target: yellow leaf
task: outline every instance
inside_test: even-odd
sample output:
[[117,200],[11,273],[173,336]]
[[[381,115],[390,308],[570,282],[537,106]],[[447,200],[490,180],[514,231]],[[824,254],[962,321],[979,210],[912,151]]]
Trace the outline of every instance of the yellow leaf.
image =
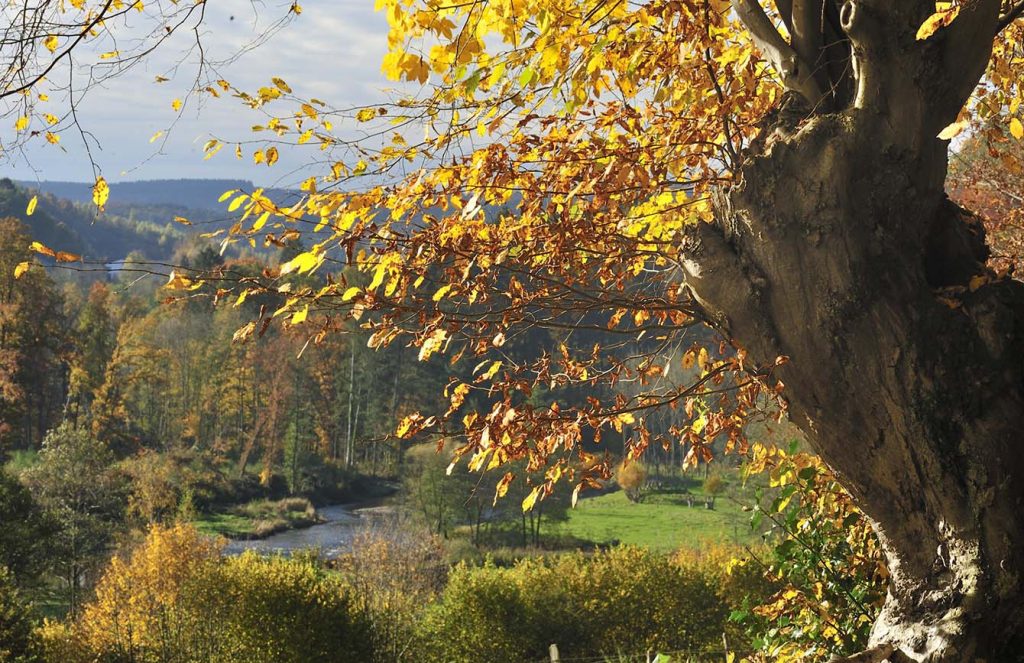
[[27,262],[22,262],[17,265],[14,271],[14,278],[19,279],[24,273],[28,271],[30,267],[30,263],[26,261]]
[[60,140],[60,136],[57,134],[49,131],[45,133],[45,137],[48,142],[52,144],[58,144]]
[[293,91],[287,84],[284,80],[278,77],[272,77],[272,81],[277,88],[286,93],[290,93]]
[[371,108],[364,108],[359,111],[356,115],[356,120],[360,122],[365,122],[371,120],[375,118],[377,114],[375,109]]
[[171,104],[173,110],[177,111],[181,109],[183,104],[181,100],[179,99],[174,99]]
[[273,165],[277,161],[279,156],[278,151],[276,147],[271,147],[266,149],[266,161],[268,166]]
[[99,57],[100,60],[106,60],[115,58],[119,56],[119,51],[111,51],[101,54]]
[[366,171],[368,167],[367,163],[363,160],[359,160],[353,170],[353,175],[361,175]]
[[436,352],[442,348],[447,338],[447,332],[443,329],[438,328],[433,331],[429,337],[425,339],[419,353],[418,357],[420,361],[425,361]]
[[935,12],[924,21],[917,32],[916,37],[917,40],[926,40],[942,28],[949,25],[958,15],[960,10],[960,6],[953,6],[953,7]]
[[503,364],[502,360],[498,360],[493,362],[489,369],[484,373],[482,375],[480,379],[488,380],[493,378],[497,373],[500,369]]
[[33,241],[29,246],[29,250],[38,253],[52,257],[56,257],[56,252],[48,247],[37,241]]
[[380,264],[375,267],[373,278],[367,288],[368,291],[374,291],[382,283],[387,271],[386,265]]
[[97,179],[93,187],[93,202],[101,212],[102,211],[109,198],[109,187],[105,179],[101,176],[97,178]]
[[233,335],[233,341],[236,342],[242,341],[252,336],[256,328],[256,322],[251,321],[237,330]]
[[59,45],[59,41],[57,37],[53,35],[46,37],[43,43],[46,48],[52,53],[56,51]]
[[179,223],[183,225],[192,225],[190,221],[187,218],[179,216],[175,216],[173,220],[178,223]]
[[1010,122],[1009,128],[1011,135],[1015,138],[1019,140],[1024,140],[1024,125],[1018,118],[1013,118]]
[[300,15],[303,11],[301,6],[297,3],[293,3],[290,9],[291,12],[297,15]]
[[295,312],[292,316],[290,320],[290,324],[297,325],[303,323],[307,318],[309,307],[307,304],[302,310]]
[[208,160],[215,155],[222,149],[224,144],[219,141],[215,140],[210,140],[204,147],[205,157],[204,155],[204,160]]
[[189,289],[193,286],[193,282],[188,278],[172,270],[169,276],[168,282],[164,286],[165,288],[173,290],[185,290]]
[[305,252],[294,257],[293,259],[282,265],[280,271],[282,275],[288,274],[292,272],[302,273],[309,272],[320,264],[320,260],[316,254],[309,252]]
[[539,486],[533,489],[524,499],[522,503],[522,508],[523,512],[531,511],[535,504],[540,494],[541,487]]
[[443,286],[436,291],[431,299],[435,302],[437,302],[444,298],[445,295],[451,290],[452,286],[451,284],[446,284],[448,285]]
[[422,416],[417,413],[413,413],[404,417],[400,422],[396,430],[395,435],[400,438],[407,438],[412,434],[414,425],[422,419]]
[[218,198],[218,202],[224,202],[238,191],[237,189],[233,189],[225,192]]
[[15,126],[16,131],[24,131],[29,125],[29,118],[26,116],[22,116],[17,119]]
[[228,207],[228,212],[234,212],[249,198],[248,194],[241,194],[232,200]]
[[958,135],[969,125],[969,120],[963,120],[965,121],[954,122],[943,129],[936,137],[942,140],[949,140]]
[[352,286],[347,289],[342,296],[342,301],[346,302],[352,299],[361,292],[360,287]]
[[34,212],[36,208],[38,201],[38,196],[33,196],[30,200],[27,206],[26,211],[26,216],[31,216]]

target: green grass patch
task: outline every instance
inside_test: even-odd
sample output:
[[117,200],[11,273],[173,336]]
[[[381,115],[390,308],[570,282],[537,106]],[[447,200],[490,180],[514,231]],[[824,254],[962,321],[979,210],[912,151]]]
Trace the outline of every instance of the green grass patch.
[[38,451],[34,450],[16,450],[11,452],[5,468],[11,475],[16,476],[38,464]]
[[193,523],[198,530],[204,534],[238,539],[251,538],[255,532],[254,528],[255,524],[252,519],[230,513],[210,513],[203,514]]
[[695,497],[692,507],[687,506],[686,495],[678,493],[657,493],[649,495],[640,503],[630,502],[622,490],[594,497],[580,500],[576,508],[570,511],[568,521],[554,526],[549,530],[597,543],[608,544],[617,541],[624,544],[643,546],[655,551],[668,552],[684,547],[696,548],[715,543],[739,545],[756,542],[759,537],[751,531],[749,513],[742,511],[741,506],[727,496],[718,497],[713,510],[705,509],[702,497]]
[[287,498],[279,501],[259,500],[239,505],[223,512],[201,514],[193,523],[203,533],[237,539],[264,538],[280,531],[310,526],[320,521],[312,504],[306,498]]

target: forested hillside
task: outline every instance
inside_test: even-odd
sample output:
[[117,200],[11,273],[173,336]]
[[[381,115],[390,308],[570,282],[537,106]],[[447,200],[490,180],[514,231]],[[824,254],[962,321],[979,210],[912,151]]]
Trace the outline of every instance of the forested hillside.
[[[5,178],[0,183],[0,214],[7,217],[16,217],[27,223],[33,238],[55,249],[78,254],[92,261],[110,262],[123,259],[132,253],[154,260],[167,260],[188,235],[183,226],[172,221],[177,216],[190,213],[190,209],[182,204],[143,206],[123,205],[107,214],[99,214],[85,202],[70,200],[24,187]],[[26,213],[29,201],[37,195],[37,205],[32,215]]]
[[[110,209],[116,211],[124,209],[151,206],[155,207],[168,206],[223,214],[223,207],[217,200],[225,191],[238,189],[251,190],[256,187],[249,181],[222,179],[173,179],[120,182],[110,184]],[[18,185],[48,193],[58,198],[78,203],[92,203],[92,183],[51,181],[42,180],[37,182],[21,181]],[[288,196],[287,190],[269,189],[267,195]]]

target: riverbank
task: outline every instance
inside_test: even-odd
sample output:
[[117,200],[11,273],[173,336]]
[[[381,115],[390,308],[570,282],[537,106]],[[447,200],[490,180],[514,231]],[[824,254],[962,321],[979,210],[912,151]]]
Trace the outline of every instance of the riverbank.
[[193,522],[196,528],[205,534],[221,536],[236,540],[255,540],[262,539],[287,530],[305,528],[324,522],[310,500],[298,496],[279,500],[259,500],[235,506],[221,512],[202,514]]
[[290,530],[303,529],[334,521],[330,514],[325,517],[322,511],[342,504],[357,508],[364,506],[376,506],[397,492],[400,486],[395,482],[371,476],[357,475],[340,489],[324,489],[308,497],[289,497],[277,500],[265,498],[228,505],[198,514],[193,522],[197,529],[206,534],[241,541],[261,540]]

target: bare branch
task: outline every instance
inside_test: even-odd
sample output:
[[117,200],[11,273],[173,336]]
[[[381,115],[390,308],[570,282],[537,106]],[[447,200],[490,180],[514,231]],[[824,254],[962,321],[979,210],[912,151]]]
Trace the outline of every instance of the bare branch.
[[[820,89],[824,90],[828,88],[827,71],[822,62],[824,39],[824,5],[823,0],[792,0],[792,45],[800,60],[812,67],[801,73],[808,77],[812,76]],[[813,104],[817,100],[811,100]]]
[[782,77],[785,87],[802,95],[812,107],[817,105],[823,94],[813,75],[813,68],[803,61],[793,49],[782,37],[756,0],[733,0],[733,7],[740,19],[750,32],[754,42]]

